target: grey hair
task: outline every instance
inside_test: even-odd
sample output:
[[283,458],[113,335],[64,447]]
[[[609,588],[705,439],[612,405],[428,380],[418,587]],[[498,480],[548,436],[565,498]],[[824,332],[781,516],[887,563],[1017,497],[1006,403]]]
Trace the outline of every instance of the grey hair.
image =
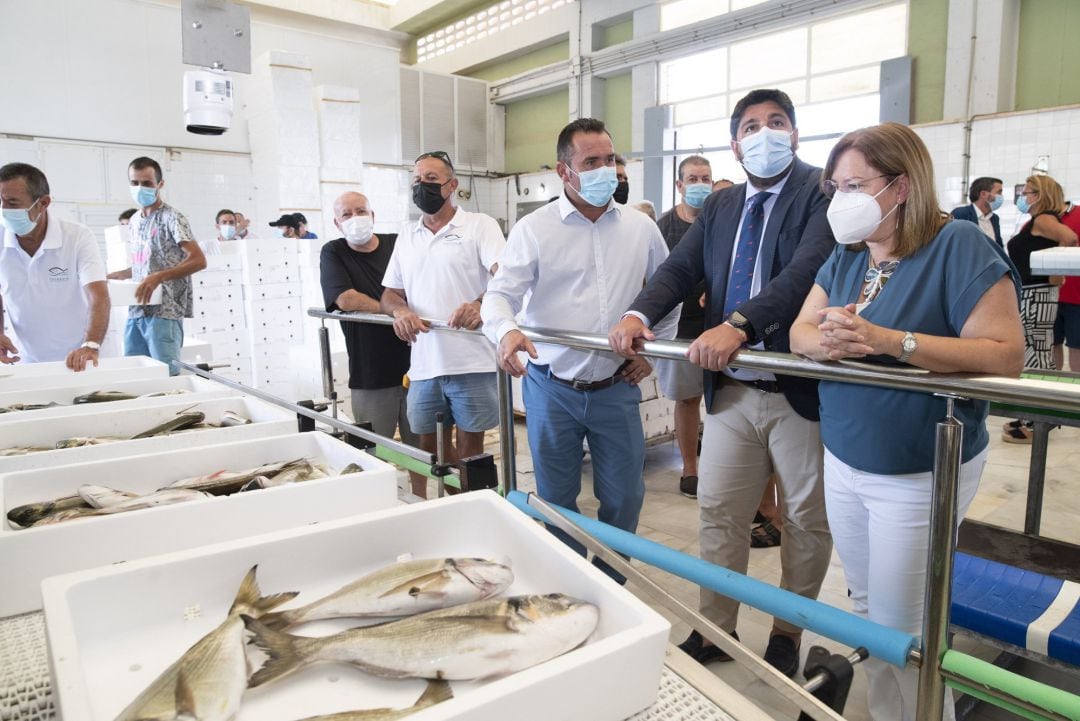
[[36,200],[50,194],[50,188],[46,177],[42,171],[30,164],[15,162],[0,167],[0,182],[5,182],[19,178],[23,178],[32,199]]

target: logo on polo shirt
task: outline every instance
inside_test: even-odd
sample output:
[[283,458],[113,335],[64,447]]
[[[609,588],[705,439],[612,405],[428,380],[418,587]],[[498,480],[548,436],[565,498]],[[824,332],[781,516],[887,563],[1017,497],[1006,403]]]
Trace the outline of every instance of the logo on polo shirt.
[[50,282],[61,282],[70,280],[71,277],[69,269],[56,266],[48,268],[49,278]]
[[450,233],[442,237],[446,241],[453,241],[460,240],[464,237],[459,234],[455,233]]

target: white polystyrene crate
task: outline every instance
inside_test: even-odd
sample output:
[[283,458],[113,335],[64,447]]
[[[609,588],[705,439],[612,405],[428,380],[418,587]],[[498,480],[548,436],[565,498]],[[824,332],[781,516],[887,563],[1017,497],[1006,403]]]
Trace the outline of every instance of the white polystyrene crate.
[[[0,408],[18,404],[40,404],[57,403],[62,405],[41,409],[0,414],[0,424],[31,419],[56,417],[63,415],[95,413],[110,409],[130,409],[165,403],[171,404],[181,401],[193,401],[216,397],[235,396],[235,392],[220,385],[193,375],[178,375],[144,380],[109,382],[104,385],[93,383],[81,386],[13,391],[0,394]],[[185,394],[150,398],[136,398],[131,400],[71,405],[75,397],[98,391],[117,391],[136,396],[181,389]]]
[[284,309],[276,313],[263,310],[249,310],[245,317],[245,321],[252,332],[252,342],[260,342],[259,336],[276,330],[282,333],[287,332],[290,337],[302,337],[305,317],[298,304],[293,304],[292,308]]
[[238,253],[246,262],[250,263],[258,260],[275,256],[294,256],[297,252],[296,239],[280,238],[248,238],[237,241]]
[[247,285],[258,285],[272,283],[290,283],[298,281],[298,264],[296,260],[292,259],[273,263],[260,263],[255,267],[246,267],[243,276],[243,283]]
[[[5,591],[0,596],[0,618],[40,609],[40,582],[50,576],[149,556],[392,507],[397,504],[396,469],[369,454],[323,433],[296,433],[200,448],[198,454],[185,450],[11,473],[0,476],[0,507],[5,512],[0,524],[0,573],[5,580]],[[73,495],[84,482],[141,494],[148,493],[177,481],[223,470],[237,471],[305,457],[325,465],[331,470],[331,477],[273,488],[26,529],[17,529],[6,520],[7,512],[20,505]],[[352,462],[362,467],[362,472],[343,476],[338,473]]]
[[43,388],[80,386],[95,383],[105,383],[123,380],[135,380],[167,377],[170,373],[166,364],[146,356],[125,356],[116,358],[100,358],[97,366],[90,365],[83,371],[77,373],[67,368],[65,362],[21,363],[0,366],[0,393]]
[[129,438],[168,420],[183,410],[202,411],[210,422],[219,422],[224,412],[229,410],[251,420],[251,424],[186,431],[171,435],[36,452],[23,455],[0,457],[0,474],[15,471],[61,464],[71,464],[183,448],[191,448],[290,432],[296,429],[296,415],[285,410],[247,397],[229,397],[199,401],[193,403],[178,399],[172,403],[143,408],[133,413],[122,409],[110,410],[102,409],[99,413],[24,421],[6,425],[0,443],[3,448],[24,447],[53,447],[59,440],[87,436],[103,437],[114,436]]
[[246,328],[224,331],[220,331],[203,334],[200,337],[206,340],[216,347],[222,344],[239,344],[250,343],[250,334]]
[[222,287],[241,284],[243,280],[243,275],[241,270],[213,270],[215,271],[203,270],[191,276],[194,290],[203,287]]
[[1036,272],[1042,272],[1049,275],[1080,275],[1080,248],[1072,247],[1057,247],[1034,252],[1030,256],[1031,271]]
[[244,313],[244,301],[239,292],[235,293],[233,298],[207,302],[195,302],[193,308],[194,318],[199,319],[204,319],[219,316],[237,317],[242,318]]
[[243,299],[243,295],[242,286],[232,285],[225,285],[223,286],[201,286],[193,289],[193,300],[196,307],[224,302],[230,302]]
[[250,356],[250,343],[235,342],[237,343],[213,343],[212,346],[215,361],[227,361],[233,359],[245,358]]
[[210,314],[199,318],[184,318],[183,325],[185,334],[190,334],[202,337],[216,333],[228,333],[242,331],[248,327],[245,315],[215,314]]
[[[452,682],[454,698],[416,715],[417,721],[479,721],[575,719],[621,721],[655,702],[670,626],[664,619],[494,493],[483,491],[171,554],[49,579],[43,583],[44,610],[56,692],[65,721],[106,721],[115,715],[189,646],[223,620],[244,574],[258,563],[258,580],[264,594],[300,590],[296,604],[308,602],[408,553],[417,558],[466,556],[510,559],[516,576],[506,595],[561,592],[596,604],[600,610],[599,626],[584,645],[564,655],[505,678],[479,683]],[[379,679],[345,665],[324,664],[304,670],[282,681],[246,693],[236,721],[278,721],[360,708],[409,706],[422,691],[424,682]],[[355,619],[310,624],[302,632],[319,636],[358,624]]]
[[295,298],[301,296],[301,285],[297,282],[290,282],[288,283],[268,283],[251,286],[244,286],[244,296],[246,301],[251,302],[258,302],[270,300]]
[[[143,305],[136,300],[135,292],[141,281],[129,280],[107,280],[110,303],[114,307],[138,305]],[[151,294],[149,304],[161,304],[163,286],[158,285]]]
[[193,336],[185,336],[181,352],[180,360],[193,364],[208,363],[214,360],[214,354],[210,343]]
[[228,242],[219,243],[219,252],[215,255],[206,257],[207,265],[205,271],[242,270],[243,260],[237,240]]

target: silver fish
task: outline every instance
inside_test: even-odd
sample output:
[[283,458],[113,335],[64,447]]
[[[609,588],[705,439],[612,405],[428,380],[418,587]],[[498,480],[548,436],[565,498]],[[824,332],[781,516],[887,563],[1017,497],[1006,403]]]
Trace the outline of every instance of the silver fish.
[[161,674],[119,714],[116,721],[177,721],[181,719],[203,721],[228,721],[236,716],[247,681],[249,671],[244,642],[244,626],[240,616],[257,617],[294,597],[296,592],[285,593],[262,597],[256,579],[256,566],[247,573],[224,622],[197,642]]
[[12,412],[36,410],[60,406],[61,404],[54,402],[43,404],[30,404],[18,403],[5,407],[0,407],[0,414]]
[[251,424],[252,422],[249,418],[244,417],[233,411],[228,410],[223,412],[220,423],[220,427],[228,427]]
[[411,707],[400,709],[385,708],[344,712],[305,718],[301,721],[397,721],[426,708],[451,699],[453,695],[449,685],[442,681],[430,681],[423,693]]
[[135,498],[137,494],[92,484],[83,484],[78,488],[77,495],[91,507],[95,509],[99,509],[126,501]]
[[[306,468],[310,466],[310,460],[303,458],[267,464],[254,468],[241,471],[231,471],[223,470],[197,477],[184,479],[169,484],[169,488],[190,488],[203,491],[217,495],[227,495],[244,489],[249,482],[260,477],[271,479],[284,472],[299,468]],[[267,485],[261,485],[257,487],[270,487]]]
[[[100,508],[80,508],[49,515],[33,524],[34,527],[49,525],[63,521],[94,516],[108,515],[166,505],[172,505],[211,497],[210,494],[187,489],[168,489],[144,495],[131,497]],[[93,493],[101,497],[106,497],[111,489],[97,486]],[[121,492],[111,491],[117,494]]]
[[77,396],[73,399],[72,403],[76,405],[92,403],[110,402],[135,399],[136,396],[118,391],[95,391],[90,393]]
[[63,449],[102,444],[120,441],[125,439],[115,437],[73,437],[58,441],[55,445],[55,449]]
[[268,660],[252,677],[249,685],[254,688],[316,663],[333,662],[350,664],[374,675],[391,678],[418,678],[467,681],[490,679],[528,668],[567,652],[582,644],[597,627],[600,612],[595,605],[560,594],[550,594],[494,599],[431,612],[385,624],[356,628],[323,638],[308,638],[275,631],[251,617],[243,619],[254,635],[253,642],[268,653]]
[[82,510],[93,510],[83,498],[77,495],[54,500],[25,504],[11,509],[6,514],[9,521],[17,526],[29,527],[48,517],[64,512]]
[[357,463],[350,463],[340,470],[339,475],[346,475],[354,473],[358,473],[363,472],[364,469]]
[[272,628],[282,628],[310,621],[346,617],[383,617],[406,616],[490,598],[505,590],[513,582],[514,574],[508,563],[475,558],[445,558],[398,562],[366,575],[328,595],[304,606],[268,614],[261,621]]
[[54,450],[54,447],[29,446],[31,447],[12,447],[0,450],[0,457],[20,456],[32,453]]
[[202,423],[205,419],[205,414],[200,411],[181,411],[175,416],[156,426],[147,430],[132,436],[132,440],[152,437],[160,435],[166,435],[172,432],[192,427],[197,424]]
[[152,398],[179,395],[183,395],[189,393],[190,391],[186,389],[172,389],[174,390],[160,391],[138,395],[137,398]]

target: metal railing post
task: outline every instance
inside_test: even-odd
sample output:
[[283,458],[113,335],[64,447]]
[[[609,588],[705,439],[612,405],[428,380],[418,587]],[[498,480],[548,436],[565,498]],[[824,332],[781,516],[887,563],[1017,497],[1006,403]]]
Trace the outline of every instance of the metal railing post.
[[916,714],[917,721],[941,721],[944,705],[945,682],[941,674],[941,663],[948,646],[948,633],[954,546],[956,529],[957,501],[963,427],[953,415],[954,397],[948,397],[947,402],[947,415],[936,427],[934,464],[932,475],[932,499],[927,557],[927,578],[924,601],[924,615],[922,627],[922,661],[919,671],[919,689]]
[[516,460],[515,456],[516,448],[515,437],[512,377],[505,371],[497,370],[500,413],[500,443],[502,482],[503,496],[516,489]]
[[337,398],[333,381],[332,362],[329,337],[329,331],[324,320],[318,330],[322,370],[323,395],[330,401],[332,417],[337,418]]

